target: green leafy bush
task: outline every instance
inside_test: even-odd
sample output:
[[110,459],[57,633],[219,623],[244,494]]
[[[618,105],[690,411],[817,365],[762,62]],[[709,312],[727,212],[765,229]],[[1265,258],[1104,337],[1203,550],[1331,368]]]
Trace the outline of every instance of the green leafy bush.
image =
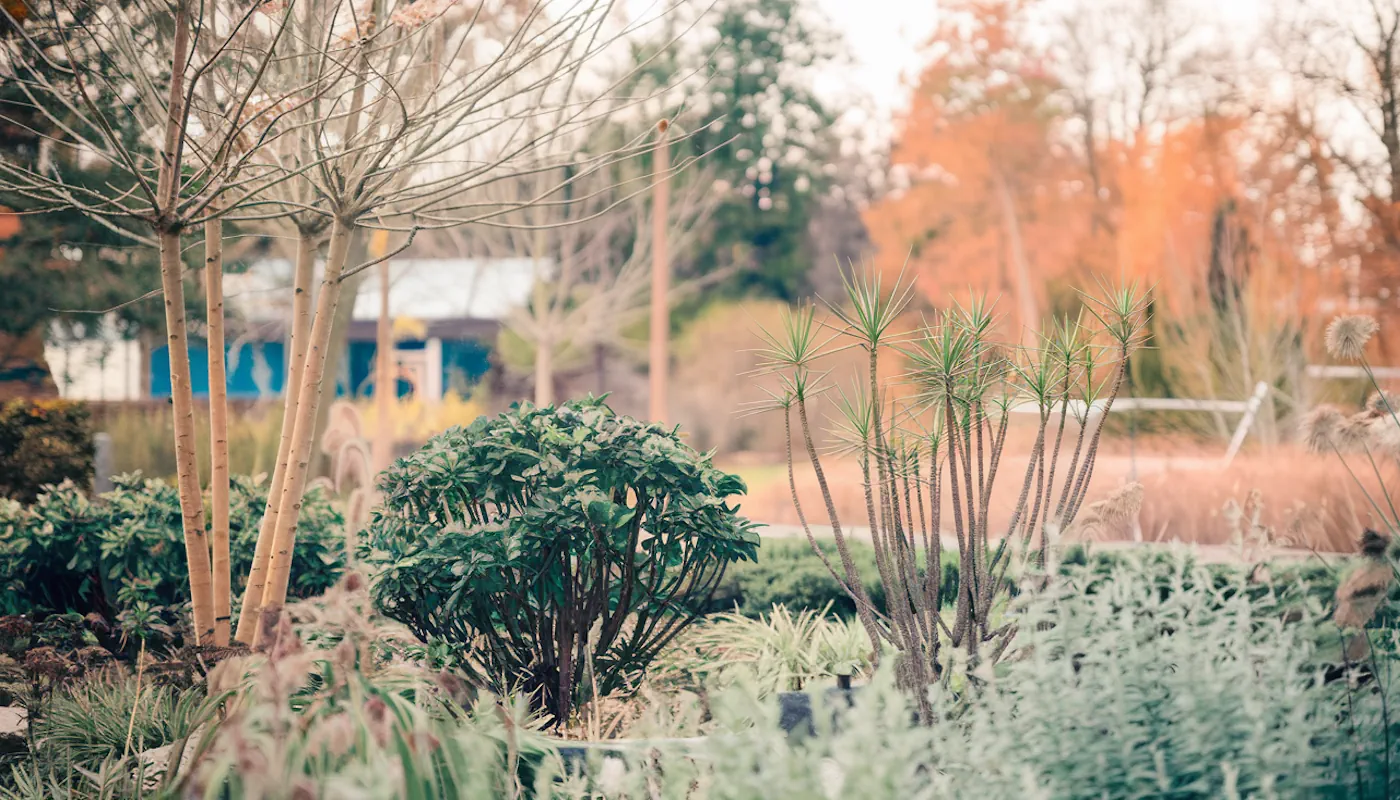
[[[0,614],[28,613],[36,609],[95,611],[113,618],[118,611],[139,606],[175,606],[188,600],[188,584],[178,492],[172,485],[134,473],[115,478],[113,490],[94,499],[70,481],[47,489],[30,506],[0,499]],[[298,526],[298,540],[292,567],[294,596],[306,596],[320,592],[334,584],[344,566],[343,519],[321,490],[307,493]],[[230,484],[230,514],[231,570],[236,600],[249,569],[266,496],[265,486],[257,479],[235,475]]]
[[1316,602],[1293,605],[1301,619],[1280,615],[1281,598],[1273,591],[1253,592],[1240,576],[1222,587],[1211,572],[1178,560],[1163,593],[1162,566],[1122,563],[1106,576],[1081,570],[1030,603],[1019,626],[1017,649],[988,689],[965,706],[945,697],[947,724],[936,727],[937,768],[951,797],[975,790],[980,796],[1111,797],[1394,797],[1400,774],[1388,775],[1400,748],[1386,709],[1396,687],[1387,664],[1381,680],[1359,690],[1345,680],[1329,682],[1323,677],[1339,632]]
[[27,503],[33,501],[46,485],[70,480],[82,485],[90,483],[93,472],[93,439],[88,408],[82,403],[58,400],[13,400],[0,406],[0,497]]
[[730,563],[753,558],[759,538],[726,498],[744,492],[744,484],[683,443],[675,432],[616,414],[597,398],[551,407],[526,406],[437,435],[415,454],[400,460],[381,476],[382,505],[373,512],[367,535],[366,563],[378,567],[372,597],[383,614],[406,624],[422,638],[441,638],[471,647],[481,666],[477,676],[496,691],[524,690],[557,721],[566,721],[583,686],[606,693],[630,686],[660,648],[699,614]]
[[[1074,577],[1082,592],[1093,594],[1121,570],[1130,569],[1149,581],[1164,598],[1173,591],[1196,588],[1198,581],[1204,581],[1201,587],[1215,592],[1225,599],[1241,591],[1257,603],[1266,601],[1271,614],[1279,608],[1301,608],[1307,605],[1330,609],[1335,606],[1338,587],[1353,565],[1347,562],[1323,563],[1319,560],[1283,561],[1255,565],[1233,564],[1196,564],[1189,551],[1164,549],[1146,552],[1087,550],[1081,546],[1068,547],[1059,563],[1060,574]],[[1400,584],[1392,582],[1387,590],[1389,602],[1382,603],[1369,628],[1400,627]]]

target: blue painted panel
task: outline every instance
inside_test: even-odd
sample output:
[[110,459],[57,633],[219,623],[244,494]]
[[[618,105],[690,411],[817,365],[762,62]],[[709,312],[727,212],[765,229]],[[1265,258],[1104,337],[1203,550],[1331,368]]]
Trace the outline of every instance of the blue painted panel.
[[[286,373],[285,345],[279,341],[241,344],[235,353],[231,347],[226,356],[228,396],[236,398],[254,398],[279,395],[283,392]],[[454,390],[465,395],[489,370],[490,347],[475,340],[444,340],[442,344],[442,382],[444,393]],[[336,384],[336,394],[340,397],[372,397],[376,347],[374,342],[350,342]],[[168,348],[163,346],[153,351],[151,359],[151,396],[168,398],[170,391]],[[195,397],[208,397],[207,348],[201,343],[190,345],[192,390]],[[398,396],[406,396],[409,392],[408,382],[399,381]],[[417,349],[411,345],[423,343],[405,343],[407,349]]]
[[[229,397],[247,399],[280,395],[284,388],[286,364],[285,347],[281,342],[242,343],[237,349],[229,347],[226,351],[226,386]],[[151,396],[156,397],[168,397],[171,393],[169,354],[167,345],[153,350],[151,358]],[[209,392],[208,367],[208,353],[206,345],[191,343],[190,348],[192,394],[197,397],[207,397]]]
[[[354,397],[374,397],[374,378],[376,367],[377,344],[373,342],[350,342],[348,358],[350,385],[354,390],[348,393]],[[396,395],[401,398],[410,396],[412,392],[412,384],[405,380],[397,380]],[[426,342],[400,342],[396,349],[406,350],[425,349]],[[338,396],[347,395],[346,388],[342,382],[337,388]]]
[[348,352],[341,378],[337,384],[337,396],[359,397],[367,396],[375,369],[375,356],[377,348],[375,342],[351,341],[349,345]]
[[444,392],[455,391],[464,395],[486,374],[490,366],[489,357],[491,352],[489,346],[474,340],[445,341],[442,344],[442,383]]

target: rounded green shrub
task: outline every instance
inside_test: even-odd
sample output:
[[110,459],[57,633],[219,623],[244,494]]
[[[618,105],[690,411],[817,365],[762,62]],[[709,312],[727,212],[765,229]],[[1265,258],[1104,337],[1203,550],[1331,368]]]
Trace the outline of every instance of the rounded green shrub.
[[27,503],[33,501],[46,485],[69,480],[84,484],[92,479],[94,452],[90,415],[86,405],[79,402],[59,400],[13,400],[0,405],[0,497]]
[[411,627],[421,638],[436,637],[471,647],[475,676],[496,692],[523,691],[556,720],[566,721],[582,688],[606,693],[629,686],[663,646],[698,615],[730,563],[753,558],[759,542],[752,526],[727,499],[746,490],[741,478],[720,471],[671,430],[616,414],[599,399],[592,398],[555,407],[519,406],[495,418],[481,418],[468,428],[451,428],[387,470],[381,477],[382,503],[372,514],[363,555],[378,571],[373,584],[373,599],[382,613]]

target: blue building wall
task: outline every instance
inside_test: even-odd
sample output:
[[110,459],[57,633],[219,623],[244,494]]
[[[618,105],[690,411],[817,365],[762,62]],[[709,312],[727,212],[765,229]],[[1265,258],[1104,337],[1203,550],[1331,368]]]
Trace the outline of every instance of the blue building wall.
[[[284,388],[286,369],[285,345],[280,342],[255,342],[226,348],[227,391],[230,398],[253,399],[266,395],[280,395]],[[170,369],[168,345],[153,350],[151,357],[151,397],[162,397],[171,395]],[[208,351],[204,343],[192,343],[189,347],[192,389],[194,396],[207,396],[209,391]]]
[[[441,344],[442,385],[444,394],[453,391],[464,394],[485,375],[489,368],[490,348],[476,340],[443,340]],[[350,342],[347,363],[348,370],[337,385],[337,395],[372,396],[377,346],[374,341]],[[420,350],[426,347],[425,341],[401,341],[395,346],[401,350]],[[406,396],[412,389],[407,381],[398,381],[398,397]],[[348,386],[343,378],[348,375]]]
[[[243,343],[236,351],[230,347],[226,353],[227,385],[230,398],[255,399],[262,396],[282,394],[287,369],[285,346],[282,342]],[[489,347],[475,340],[443,340],[442,345],[442,384],[444,393],[450,391],[465,392],[489,370]],[[372,379],[376,349],[375,343],[351,341],[337,388],[337,396],[373,395]],[[171,394],[168,347],[163,346],[153,350],[151,358],[151,397],[165,397]],[[192,391],[196,397],[207,397],[209,388],[207,348],[201,343],[190,343]],[[423,349],[426,342],[399,342],[399,349]],[[405,396],[411,390],[407,381],[399,381],[398,396]]]
[[490,348],[481,342],[474,340],[443,340],[442,345],[442,360],[443,364],[442,383],[445,391],[456,391],[463,394],[486,374],[490,366]]

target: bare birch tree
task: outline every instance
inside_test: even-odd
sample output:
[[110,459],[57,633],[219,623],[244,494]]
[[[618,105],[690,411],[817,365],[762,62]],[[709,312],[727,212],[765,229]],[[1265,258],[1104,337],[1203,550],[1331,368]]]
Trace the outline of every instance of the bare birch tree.
[[[210,7],[202,17],[191,0],[168,3],[96,4],[76,2],[35,7],[22,23],[4,11],[14,34],[0,46],[0,79],[20,88],[29,106],[25,111],[46,121],[59,134],[48,137],[55,156],[100,164],[131,179],[132,191],[114,191],[110,185],[77,185],[42,164],[0,159],[0,187],[34,201],[40,209],[78,209],[98,222],[159,249],[170,363],[177,472],[197,643],[212,643],[216,626],[210,556],[194,442],[194,422],[183,280],[182,235],[238,205],[237,198],[247,196],[260,177],[242,170],[253,147],[235,147],[237,141],[274,135],[251,101],[288,16],[261,14],[259,3]],[[206,74],[231,58],[248,68],[213,96],[219,111],[197,120],[191,110]],[[119,132],[132,129],[118,116],[136,118],[136,140]]]
[[[504,321],[507,328],[531,348],[534,359],[534,402],[541,406],[554,403],[555,374],[561,361],[584,355],[590,348],[615,346],[626,328],[646,317],[655,233],[648,169],[639,164],[620,164],[616,169],[572,182],[558,203],[522,209],[477,230],[473,238],[484,255],[526,258],[533,263],[534,285],[528,302],[511,310]],[[665,228],[672,253],[681,257],[696,243],[719,199],[710,169],[697,167],[676,178],[676,194],[666,214]],[[536,194],[563,175],[543,173],[521,177],[519,186],[500,185],[491,192]],[[696,280],[683,280],[669,294],[670,303],[699,286]],[[724,277],[719,274],[706,277],[707,281]]]
[[[272,184],[294,175],[309,187],[315,202],[300,204],[299,210],[321,214],[329,223],[328,247],[295,398],[288,397],[284,432],[291,441],[272,481],[281,491],[272,495],[245,594],[237,639],[255,644],[262,628],[254,620],[276,621],[286,597],[297,520],[312,458],[315,421],[330,334],[346,280],[408,248],[418,230],[486,223],[530,207],[556,207],[564,190],[650,148],[644,135],[598,153],[579,153],[550,146],[599,124],[618,106],[606,101],[616,84],[589,74],[587,67],[629,30],[610,30],[606,4],[537,2],[523,9],[505,5],[499,10],[511,20],[504,36],[493,38],[484,20],[486,6],[463,10],[448,3],[400,3],[377,0],[362,8],[337,0],[310,0],[308,31],[321,37],[306,42],[313,99],[286,116],[305,142],[293,161],[274,149],[265,149]],[[399,243],[392,251],[355,265],[349,259],[351,234],[360,229],[388,230]],[[240,219],[261,219],[299,206],[280,199],[264,210],[247,205]],[[542,176],[527,194],[495,192],[492,187],[522,187],[527,176]]]

